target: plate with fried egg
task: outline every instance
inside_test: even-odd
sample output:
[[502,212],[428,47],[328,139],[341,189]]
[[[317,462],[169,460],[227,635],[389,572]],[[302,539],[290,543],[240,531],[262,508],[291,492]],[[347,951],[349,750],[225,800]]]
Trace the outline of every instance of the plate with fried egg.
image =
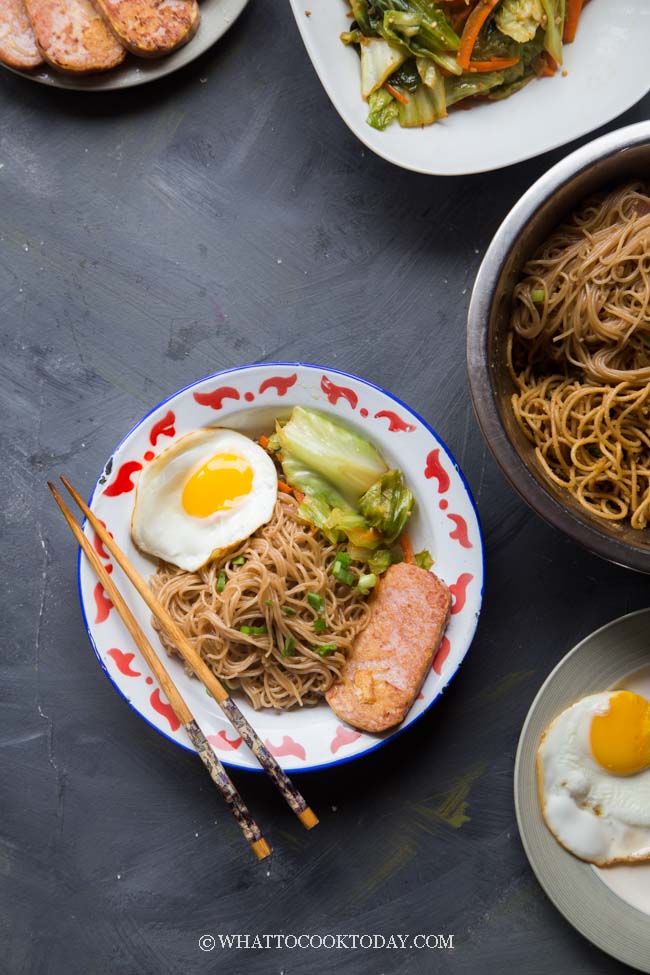
[[[363,379],[328,367],[292,362],[247,365],[199,379],[152,408],[119,443],[98,477],[89,505],[216,676],[225,685],[272,754],[287,772],[308,771],[351,761],[385,744],[425,714],[451,680],[471,645],[480,612],[483,587],[483,542],[474,502],[456,461],[430,425],[396,396]],[[177,745],[192,748],[188,737],[85,558],[79,558],[79,593],[85,625],[98,660],[115,687],[146,722]],[[89,525],[84,529],[143,629],[224,765],[256,770],[254,756],[136,596]]]
[[622,617],[591,634],[564,657],[542,686],[530,709],[520,737],[515,766],[515,806],[522,844],[539,882],[557,908],[576,929],[600,949],[643,972],[650,972],[650,608]]

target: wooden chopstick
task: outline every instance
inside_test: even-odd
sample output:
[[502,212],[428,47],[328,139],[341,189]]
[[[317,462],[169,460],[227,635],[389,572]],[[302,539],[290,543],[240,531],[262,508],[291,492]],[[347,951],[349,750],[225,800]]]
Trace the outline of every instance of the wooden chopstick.
[[106,529],[66,478],[61,475],[61,480],[86,517],[90,524],[148,606],[171,641],[175,645],[194,672],[217,702],[283,796],[290,807],[307,829],[313,828],[319,820],[247,720],[224,686],[206,664],[180,628],[158,600],[146,582],[133,566]]
[[183,725],[203,762],[240,826],[244,835],[258,859],[264,859],[270,855],[271,849],[221,762],[208,743],[205,736],[167,671],[131,612],[128,606],[80,527],[53,484],[47,483],[70,528],[98,577],[103,587],[166,696],[179,721]]

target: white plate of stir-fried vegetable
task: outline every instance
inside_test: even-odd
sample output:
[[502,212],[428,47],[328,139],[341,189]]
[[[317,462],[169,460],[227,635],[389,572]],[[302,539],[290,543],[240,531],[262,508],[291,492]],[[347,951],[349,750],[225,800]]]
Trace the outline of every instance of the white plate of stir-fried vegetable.
[[644,0],[450,0],[291,0],[294,14],[316,71],[339,114],[362,142],[385,159],[409,169],[431,174],[452,175],[492,170],[538,155],[591,131],[625,111],[650,89],[647,53],[650,46],[650,2]]

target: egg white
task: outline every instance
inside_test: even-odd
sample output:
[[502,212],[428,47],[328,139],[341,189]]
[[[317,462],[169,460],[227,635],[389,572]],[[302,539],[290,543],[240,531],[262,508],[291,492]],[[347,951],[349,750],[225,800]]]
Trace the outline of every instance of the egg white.
[[613,691],[591,695],[577,702],[559,715],[545,731],[537,753],[537,773],[542,810],[546,824],[559,842],[579,858],[601,866],[650,859],[650,769],[624,776],[611,773],[598,764],[591,751],[590,732],[592,718],[608,710],[610,700],[617,692]]
[[[277,497],[277,473],[273,461],[261,447],[242,434],[222,428],[206,428],[188,433],[156,457],[142,472],[138,481],[131,525],[132,538],[141,550],[188,571],[195,571],[221,551],[232,547],[248,537],[271,518]],[[251,491],[230,509],[216,512],[206,517],[197,517],[189,514],[182,505],[183,491],[190,477],[215,455],[224,453],[237,455],[245,459],[253,472]]]

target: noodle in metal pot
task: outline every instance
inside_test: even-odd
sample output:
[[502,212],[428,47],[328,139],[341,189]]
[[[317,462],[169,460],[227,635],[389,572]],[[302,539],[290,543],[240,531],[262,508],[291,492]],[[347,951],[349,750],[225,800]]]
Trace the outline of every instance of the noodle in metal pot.
[[634,529],[646,529],[650,515],[650,191],[644,183],[634,182],[589,200],[552,234],[524,268],[523,277],[514,290],[514,307],[507,351],[509,369],[517,390],[512,397],[513,412],[525,436],[535,445],[535,455],[549,479],[566,490],[589,512],[610,522],[628,521]]

